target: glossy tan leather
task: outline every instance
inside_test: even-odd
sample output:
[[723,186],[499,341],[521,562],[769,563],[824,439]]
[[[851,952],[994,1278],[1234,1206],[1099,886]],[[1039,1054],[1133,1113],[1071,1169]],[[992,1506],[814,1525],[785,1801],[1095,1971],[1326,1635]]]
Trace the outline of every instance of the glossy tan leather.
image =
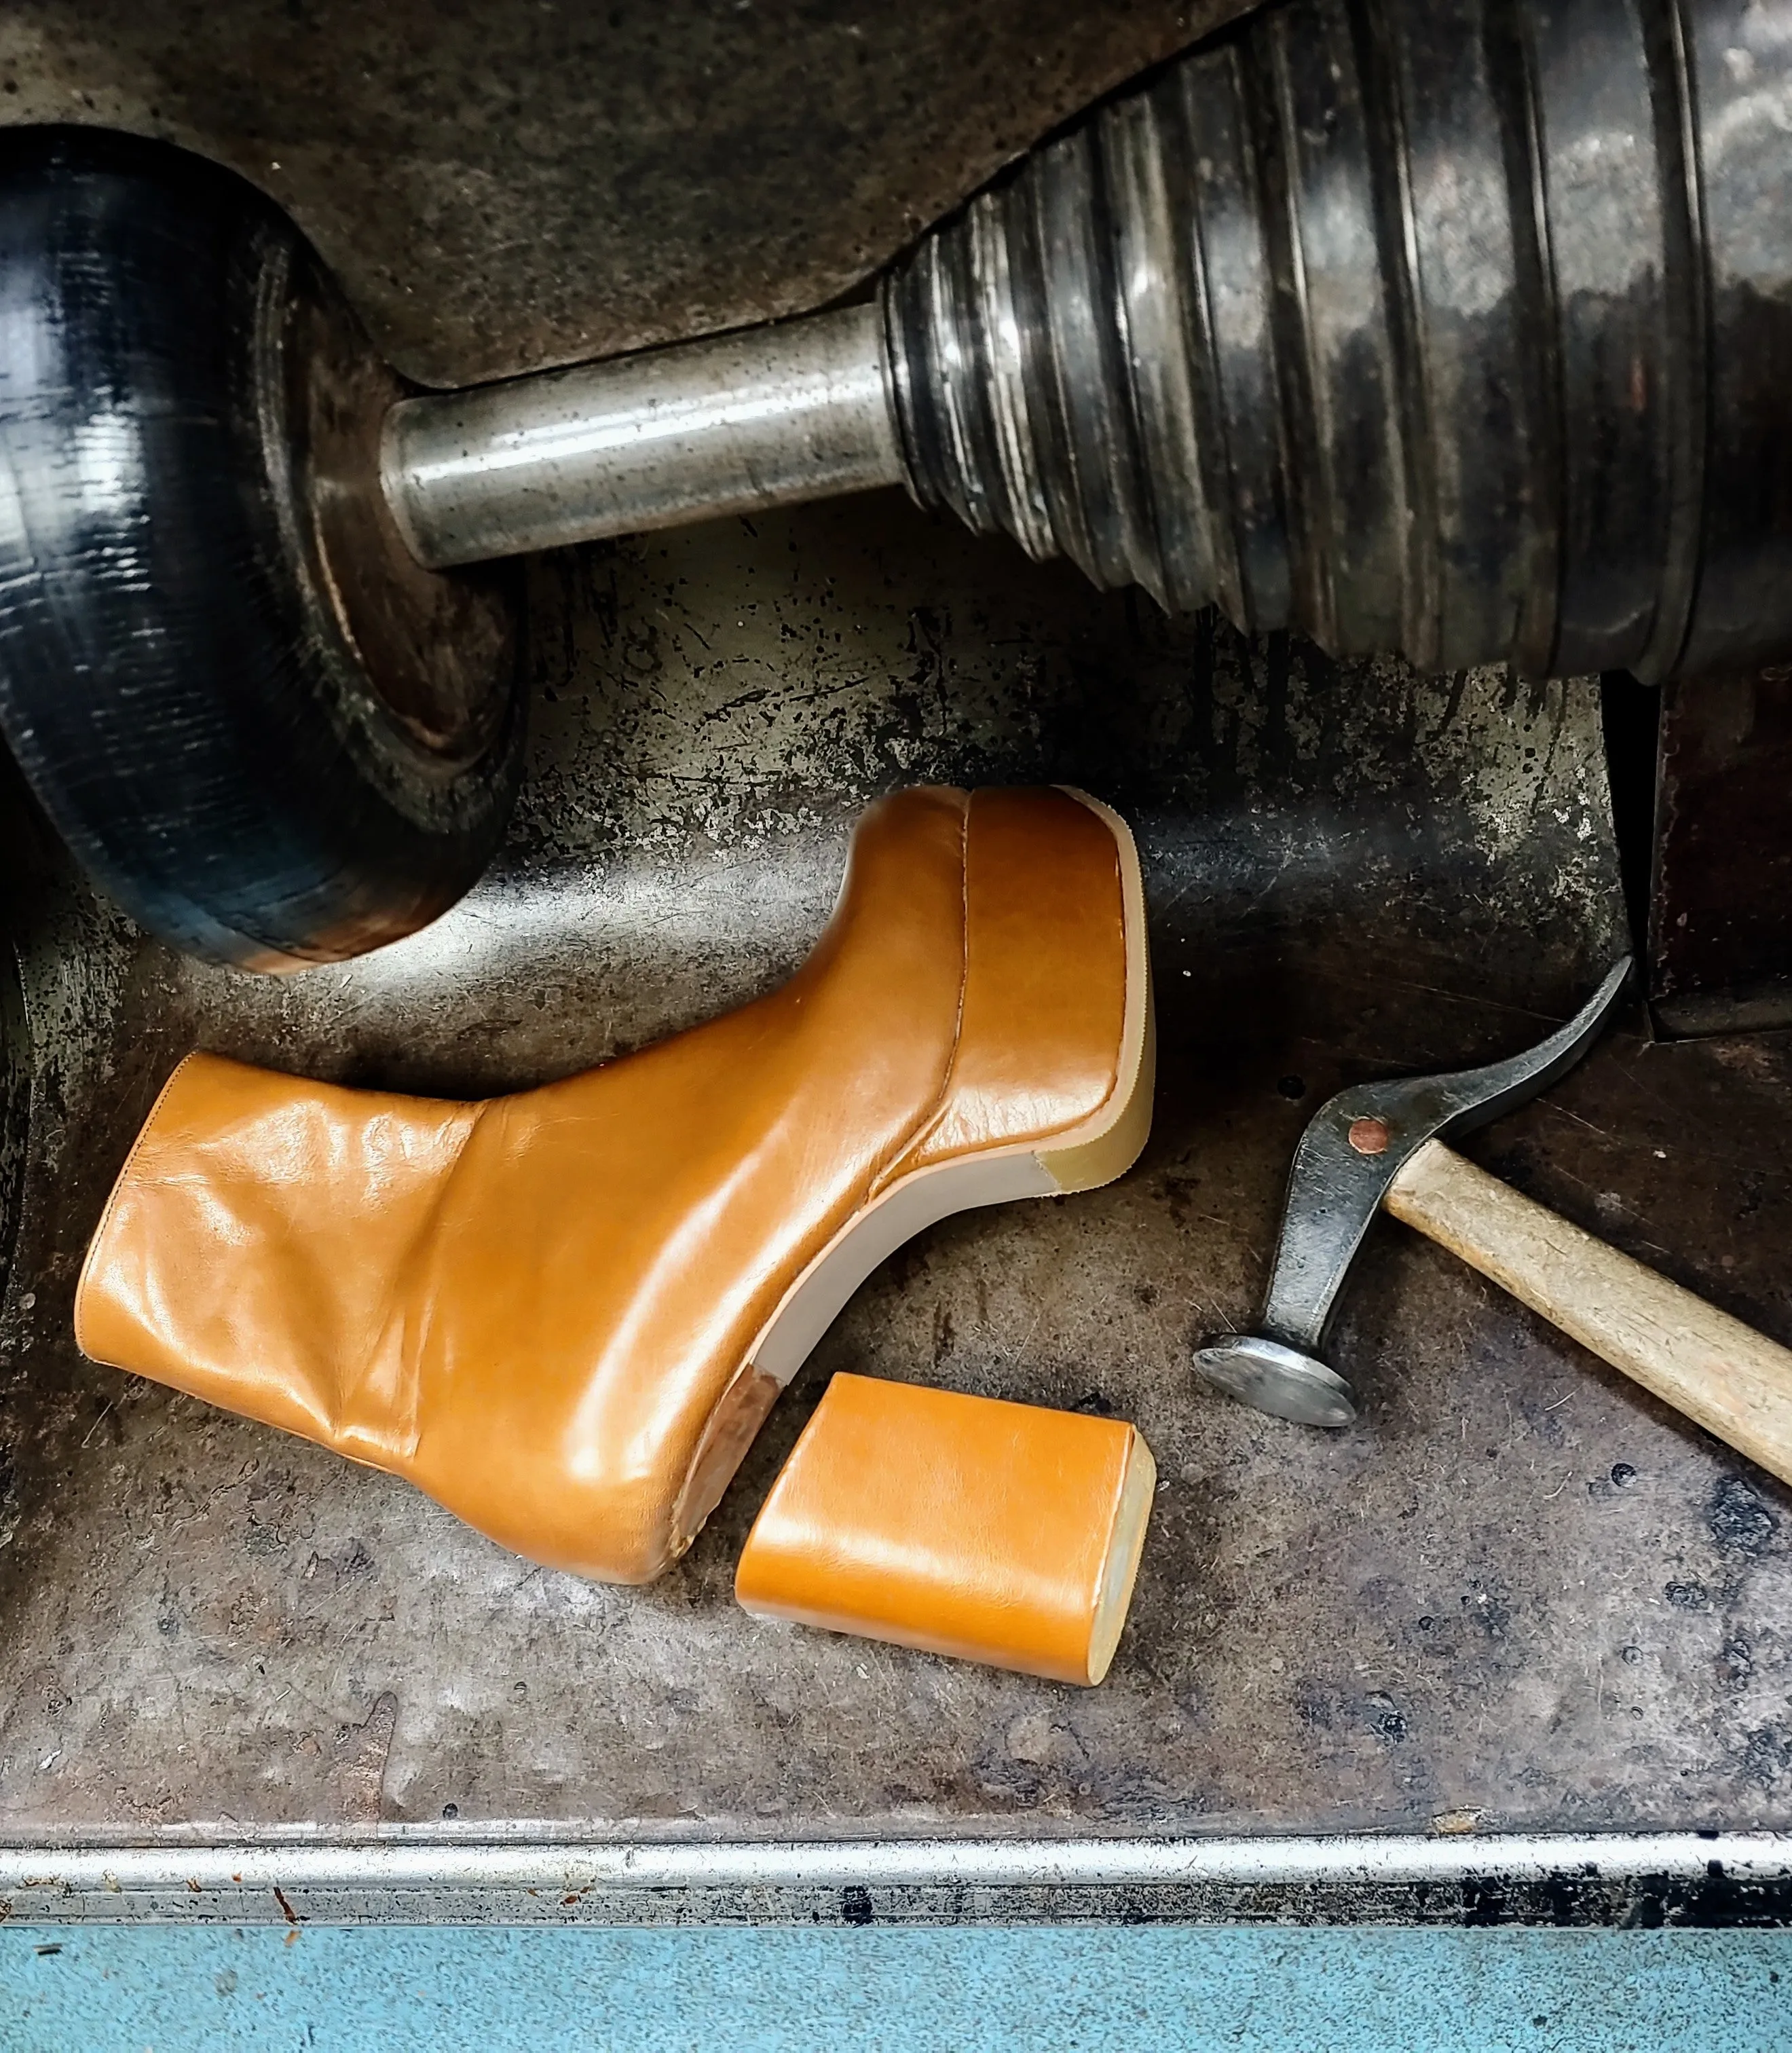
[[[844,1374],[835,1376],[763,1507],[738,1564],[736,1598],[749,1611],[1087,1686],[1100,1680],[1129,1596],[1150,1490],[1150,1457],[1135,1428],[1122,1422]],[[1104,1602],[1120,1607],[1104,1647],[1096,1645]]]
[[1090,807],[1062,792],[915,789],[872,807],[857,830],[839,905],[812,956],[780,991],[661,1044],[542,1089],[465,1104],[314,1083],[198,1053],[171,1077],[118,1182],[91,1249],[76,1299],[76,1336],[85,1352],[405,1476],[500,1543],[546,1564],[618,1582],[649,1580],[684,1549],[727,1480],[771,1399],[751,1372],[754,1343],[793,1280],[893,1183],[916,1172],[1099,1126],[1116,1092],[1127,970],[1116,832]]

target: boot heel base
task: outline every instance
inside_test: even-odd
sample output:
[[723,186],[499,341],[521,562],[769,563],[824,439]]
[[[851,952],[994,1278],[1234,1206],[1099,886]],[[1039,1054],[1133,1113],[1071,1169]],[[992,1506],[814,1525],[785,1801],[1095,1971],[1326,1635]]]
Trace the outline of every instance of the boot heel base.
[[1067,1194],[1090,1190],[1118,1179],[1136,1162],[1149,1136],[1153,1111],[1156,1050],[1154,998],[1150,973],[1146,907],[1141,865],[1131,827],[1114,810],[1072,786],[1058,787],[1100,817],[1113,834],[1120,860],[1126,940],[1126,1007],[1120,1073],[1131,1080],[1117,1108],[1100,1116],[1096,1130],[1065,1145],[1037,1151],[1034,1158],[1059,1191]]

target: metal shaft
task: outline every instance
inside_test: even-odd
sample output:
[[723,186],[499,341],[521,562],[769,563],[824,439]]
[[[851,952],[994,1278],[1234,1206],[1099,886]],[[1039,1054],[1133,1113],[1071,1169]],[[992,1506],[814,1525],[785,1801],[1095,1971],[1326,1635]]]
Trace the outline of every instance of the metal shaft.
[[422,557],[436,564],[892,481],[1043,558],[1068,555],[1101,586],[1139,583],[1175,610],[1214,603],[1249,631],[1295,629],[1339,657],[1397,650],[1432,669],[1508,661],[1529,675],[1628,669],[1646,678],[1764,660],[1792,644],[1792,0],[1281,0],[1196,49],[1033,155],[919,246],[869,308],[395,410],[387,440],[387,493]]
[[402,401],[387,416],[382,454],[384,489],[402,532],[421,562],[440,567],[904,481],[905,474],[890,406],[879,310],[868,306],[469,391]]

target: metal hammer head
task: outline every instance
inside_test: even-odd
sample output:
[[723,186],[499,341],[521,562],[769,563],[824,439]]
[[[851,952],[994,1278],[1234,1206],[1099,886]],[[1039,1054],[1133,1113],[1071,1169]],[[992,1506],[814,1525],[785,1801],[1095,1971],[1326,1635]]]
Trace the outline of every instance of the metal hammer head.
[[1196,1351],[1196,1365],[1208,1381],[1257,1408],[1296,1422],[1329,1426],[1347,1424],[1356,1411],[1351,1387],[1316,1356],[1339,1290],[1376,1211],[1400,1168],[1427,1140],[1468,1133],[1539,1093],[1574,1066],[1598,1036],[1629,976],[1629,957],[1616,964],[1579,1014],[1524,1054],[1481,1068],[1427,1078],[1393,1080],[1347,1089],[1323,1105],[1306,1128],[1296,1152],[1272,1274],[1258,1334],[1218,1336]]

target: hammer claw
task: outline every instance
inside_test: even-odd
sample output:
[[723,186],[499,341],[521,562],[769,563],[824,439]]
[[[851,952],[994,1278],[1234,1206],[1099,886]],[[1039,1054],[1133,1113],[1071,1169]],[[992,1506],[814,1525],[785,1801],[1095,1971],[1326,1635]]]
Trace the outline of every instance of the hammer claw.
[[1216,1336],[1195,1353],[1197,1368],[1218,1388],[1274,1415],[1310,1423],[1341,1426],[1356,1415],[1351,1387],[1317,1359],[1339,1291],[1378,1210],[1406,1164],[1430,1140],[1471,1131],[1540,1093],[1576,1063],[1597,1038],[1621,995],[1632,967],[1628,957],[1614,964],[1585,1006],[1560,1028],[1522,1054],[1472,1070],[1355,1085],[1335,1095],[1312,1117],[1296,1148],[1271,1277],[1257,1336]]

